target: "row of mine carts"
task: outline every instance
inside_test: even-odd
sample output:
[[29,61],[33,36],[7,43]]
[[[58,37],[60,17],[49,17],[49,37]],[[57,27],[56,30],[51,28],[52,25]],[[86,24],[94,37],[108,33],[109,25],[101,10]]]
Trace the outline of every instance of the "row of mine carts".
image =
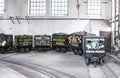
[[99,64],[103,63],[102,57],[103,59],[104,57],[106,52],[105,45],[106,45],[105,40],[106,40],[105,37],[98,37],[92,34],[88,34],[85,32],[81,32],[79,33],[66,34],[64,33],[55,33],[51,35],[53,36],[47,35],[34,35],[36,36],[28,35],[14,35],[16,36],[5,34],[0,34],[0,51],[1,53],[16,52],[28,52],[33,50],[36,51],[48,51],[52,50],[58,52],[65,52],[63,53],[70,51],[68,52],[72,52],[77,55],[82,55],[84,54],[87,66],[88,65],[91,63],[99,63]]

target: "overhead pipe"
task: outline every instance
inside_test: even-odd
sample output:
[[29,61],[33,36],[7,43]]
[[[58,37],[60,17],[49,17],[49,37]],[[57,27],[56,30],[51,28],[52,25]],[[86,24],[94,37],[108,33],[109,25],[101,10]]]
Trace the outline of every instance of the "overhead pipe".
[[79,19],[79,13],[80,5],[79,0],[76,0],[77,4],[76,7],[78,11],[78,21]]

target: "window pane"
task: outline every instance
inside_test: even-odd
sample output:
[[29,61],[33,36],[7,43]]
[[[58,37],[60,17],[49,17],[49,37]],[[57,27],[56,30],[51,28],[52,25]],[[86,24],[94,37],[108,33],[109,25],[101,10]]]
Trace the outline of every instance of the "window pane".
[[4,0],[0,0],[0,15],[4,14]]
[[102,6],[101,1],[103,0],[88,0],[88,6],[87,4],[88,10],[88,15],[101,15],[101,8]]
[[0,2],[3,2],[4,4],[4,0],[0,0]]
[[51,8],[52,6],[52,13],[51,11],[52,15],[60,15],[64,16],[68,14],[68,0],[51,0],[52,2],[51,1],[52,5]]
[[29,8],[30,6],[29,13],[31,15],[37,15],[44,16],[46,13],[46,0],[30,0],[30,3]]

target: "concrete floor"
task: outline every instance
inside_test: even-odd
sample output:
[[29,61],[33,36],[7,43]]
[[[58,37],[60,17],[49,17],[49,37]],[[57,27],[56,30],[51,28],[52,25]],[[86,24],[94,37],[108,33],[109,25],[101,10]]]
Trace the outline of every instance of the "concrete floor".
[[[103,66],[99,66],[95,67],[93,65],[87,66],[86,67],[85,61],[83,56],[74,55],[73,53],[64,53],[46,52],[31,52],[29,53],[19,53],[3,54],[5,55],[0,54],[0,60],[4,60],[4,62],[2,61],[0,61],[0,67],[3,67],[1,68],[0,69],[0,78],[120,78],[120,64],[115,63],[117,62],[112,61],[112,59],[106,56],[105,61],[106,61],[104,65]],[[6,61],[8,62],[5,62]]]

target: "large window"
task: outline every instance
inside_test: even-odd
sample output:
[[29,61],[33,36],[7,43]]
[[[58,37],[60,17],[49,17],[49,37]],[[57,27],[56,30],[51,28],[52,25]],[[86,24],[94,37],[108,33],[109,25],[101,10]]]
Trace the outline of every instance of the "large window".
[[55,15],[60,16],[67,16],[68,14],[68,0],[51,0],[51,6],[52,8],[51,7],[52,10],[51,12],[52,14],[53,15],[57,16]]
[[102,0],[88,0],[88,6],[87,4],[88,9],[88,13],[87,11],[88,15],[101,15],[102,7]]
[[29,14],[31,15],[35,15],[44,16],[46,13],[46,0],[29,0]]
[[4,14],[4,0],[0,0],[0,15]]

